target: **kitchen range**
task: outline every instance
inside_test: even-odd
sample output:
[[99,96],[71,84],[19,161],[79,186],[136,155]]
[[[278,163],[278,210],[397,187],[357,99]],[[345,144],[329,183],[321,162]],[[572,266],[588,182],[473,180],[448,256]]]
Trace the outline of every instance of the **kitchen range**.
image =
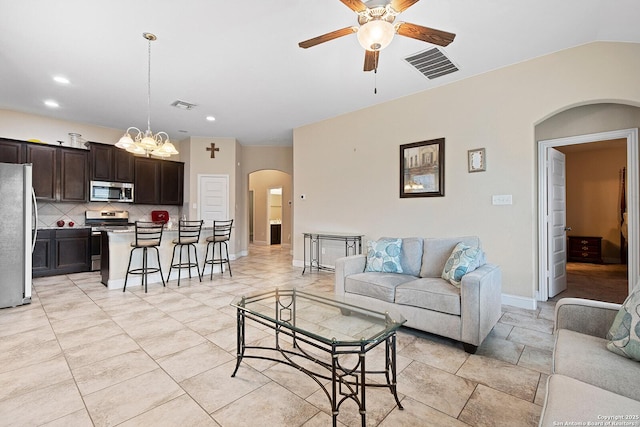
[[85,213],[85,225],[91,227],[91,271],[97,271],[101,270],[102,237],[101,231],[125,230],[133,224],[129,224],[129,212],[124,210],[116,211],[99,211],[87,210]]

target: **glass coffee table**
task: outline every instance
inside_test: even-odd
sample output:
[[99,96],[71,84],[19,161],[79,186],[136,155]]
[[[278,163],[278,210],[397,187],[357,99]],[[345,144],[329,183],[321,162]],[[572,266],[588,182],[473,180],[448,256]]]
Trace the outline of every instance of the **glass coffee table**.
[[[396,381],[396,331],[406,321],[401,315],[378,312],[361,307],[337,296],[321,294],[293,288],[277,288],[235,298],[231,305],[237,308],[237,362],[232,378],[236,375],[243,359],[247,358],[267,360],[289,365],[311,377],[323,390],[330,402],[335,427],[341,404],[350,399],[357,403],[363,427],[366,419],[366,389],[370,387],[384,387],[389,389],[399,408],[403,409],[397,394]],[[260,340],[260,345],[247,344],[246,325],[252,324],[261,329],[267,328],[274,331],[273,345],[264,345],[265,340]],[[380,345],[384,346],[384,361],[380,362],[379,357],[375,358],[378,366],[373,363],[374,369],[368,367],[366,354]]]

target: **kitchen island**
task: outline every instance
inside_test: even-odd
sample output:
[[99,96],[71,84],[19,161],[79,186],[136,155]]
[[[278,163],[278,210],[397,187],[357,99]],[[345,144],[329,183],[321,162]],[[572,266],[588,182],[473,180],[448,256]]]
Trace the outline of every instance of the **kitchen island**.
[[[131,250],[131,244],[135,239],[135,227],[129,227],[122,229],[102,229],[101,268],[102,283],[110,289],[123,289]],[[164,229],[161,244],[159,248],[161,267],[165,281],[178,279],[178,269],[172,269],[170,278],[168,275],[174,248],[173,240],[178,238],[178,228],[175,226]],[[212,234],[212,227],[203,227],[199,242],[196,246],[199,266],[203,265],[207,245],[205,239]],[[137,268],[142,266],[142,250],[136,250],[133,255],[131,266]],[[141,286],[141,275],[130,275],[128,280],[127,287]],[[162,281],[159,273],[148,274],[148,284],[161,283]],[[156,266],[156,253],[151,249],[148,253],[149,267]],[[181,269],[181,279],[188,278],[190,272],[186,269]],[[191,270],[191,276],[197,279],[198,273],[194,266]],[[211,265],[207,265],[204,274],[211,274]],[[213,273],[221,273],[220,265],[216,265]],[[183,251],[183,262],[187,262],[186,255],[187,255],[186,247]],[[178,252],[176,258],[173,263],[178,263]]]

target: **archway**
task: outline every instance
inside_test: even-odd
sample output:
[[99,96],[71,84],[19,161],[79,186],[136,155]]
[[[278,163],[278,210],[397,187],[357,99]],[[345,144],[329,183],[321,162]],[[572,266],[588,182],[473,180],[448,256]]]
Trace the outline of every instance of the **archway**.
[[640,267],[637,259],[639,241],[638,232],[638,181],[638,124],[640,124],[640,108],[622,104],[601,103],[570,108],[549,117],[536,126],[536,136],[538,155],[538,237],[539,244],[538,269],[538,299],[545,301],[548,297],[549,285],[556,273],[557,265],[553,265],[551,253],[559,249],[566,250],[566,239],[558,239],[553,242],[549,241],[548,232],[551,222],[547,192],[548,151],[555,147],[588,144],[597,141],[606,141],[621,138],[626,140],[627,153],[626,160],[627,179],[626,184],[628,224],[628,253],[629,257],[628,280],[629,292],[637,281]]
[[[270,245],[272,241],[271,236],[273,230],[280,229],[280,243],[283,248],[291,248],[292,218],[292,178],[290,174],[276,170],[261,170],[250,173],[248,181],[249,200],[248,207],[249,228],[250,242],[256,245]],[[281,194],[274,194],[274,189],[280,189]]]

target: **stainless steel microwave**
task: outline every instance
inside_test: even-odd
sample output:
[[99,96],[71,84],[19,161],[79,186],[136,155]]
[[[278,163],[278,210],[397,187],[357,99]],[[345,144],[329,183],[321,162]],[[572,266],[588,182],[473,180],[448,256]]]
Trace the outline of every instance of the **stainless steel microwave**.
[[95,181],[90,181],[90,201],[99,201],[116,202],[133,203],[134,199],[134,184],[130,183]]

